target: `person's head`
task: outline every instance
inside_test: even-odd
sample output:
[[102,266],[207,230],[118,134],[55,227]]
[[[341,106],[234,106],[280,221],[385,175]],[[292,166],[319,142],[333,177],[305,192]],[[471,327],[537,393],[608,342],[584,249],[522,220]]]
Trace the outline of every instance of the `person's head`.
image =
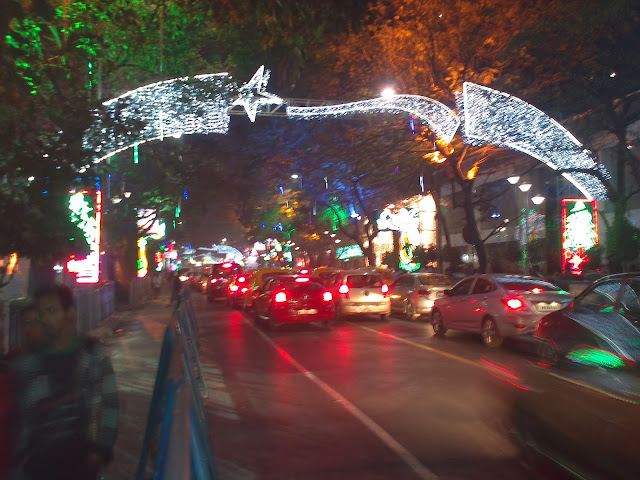
[[23,325],[24,345],[28,350],[33,351],[41,349],[47,342],[48,338],[46,330],[40,318],[38,310],[35,304],[29,304],[22,309],[21,316]]
[[52,342],[60,341],[70,337],[75,328],[75,312],[73,292],[69,287],[62,285],[48,285],[39,289],[35,295],[36,302],[40,319],[47,333],[51,338]]

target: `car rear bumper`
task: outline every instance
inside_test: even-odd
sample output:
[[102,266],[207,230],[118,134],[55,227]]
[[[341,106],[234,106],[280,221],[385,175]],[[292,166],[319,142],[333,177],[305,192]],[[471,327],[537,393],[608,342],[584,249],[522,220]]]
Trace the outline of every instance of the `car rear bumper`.
[[532,336],[536,331],[539,320],[543,316],[528,316],[504,317],[498,326],[501,335],[505,337],[509,337]]
[[318,310],[318,312],[314,314],[301,314],[293,310],[273,310],[273,318],[276,323],[297,323],[320,322],[324,322],[333,320],[335,316],[334,309],[326,310]]
[[424,315],[431,314],[434,304],[434,300],[424,299],[420,299],[415,306],[415,313],[422,315]]
[[349,315],[356,314],[390,314],[390,302],[384,302],[377,304],[355,304],[343,303],[339,306],[341,313]]

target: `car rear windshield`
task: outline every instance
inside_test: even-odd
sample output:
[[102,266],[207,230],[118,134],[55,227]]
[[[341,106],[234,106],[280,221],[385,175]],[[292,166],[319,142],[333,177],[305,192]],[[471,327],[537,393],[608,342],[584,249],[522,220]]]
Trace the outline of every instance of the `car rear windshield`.
[[312,282],[305,282],[301,283],[293,281],[286,281],[285,286],[286,290],[297,293],[312,293],[323,292],[327,290],[321,283],[310,281]]
[[284,271],[282,272],[274,272],[266,273],[262,275],[262,279],[263,283],[265,283],[269,280],[276,277],[285,276],[290,276],[291,272]]
[[377,275],[349,275],[347,278],[347,285],[351,288],[357,288],[378,287],[382,285],[382,279]]
[[530,291],[534,289],[539,289],[543,291],[559,291],[563,289],[553,284],[546,282],[527,279],[501,278],[497,278],[497,282],[506,289],[516,291]]
[[429,286],[448,285],[452,285],[453,283],[447,276],[441,275],[422,275],[418,277],[421,285]]

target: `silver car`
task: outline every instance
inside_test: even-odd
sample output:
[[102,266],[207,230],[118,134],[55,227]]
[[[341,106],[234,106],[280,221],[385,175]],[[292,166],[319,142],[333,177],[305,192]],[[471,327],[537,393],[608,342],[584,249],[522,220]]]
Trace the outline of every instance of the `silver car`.
[[340,272],[333,286],[333,293],[336,304],[336,316],[338,319],[347,315],[366,314],[379,314],[382,320],[388,320],[390,313],[389,285],[385,284],[379,274],[365,271],[356,271]]
[[403,313],[407,320],[414,320],[422,317],[426,319],[431,312],[437,298],[444,296],[444,290],[451,288],[453,282],[445,275],[437,273],[408,273],[396,279],[390,287],[390,299],[392,312],[399,312]]
[[431,318],[435,335],[443,336],[448,329],[462,330],[481,334],[484,344],[489,347],[499,347],[505,337],[520,337],[534,334],[540,319],[550,312],[562,309],[572,301],[573,297],[559,287],[535,277],[501,274],[481,274],[467,277],[445,292],[445,296],[435,300]]

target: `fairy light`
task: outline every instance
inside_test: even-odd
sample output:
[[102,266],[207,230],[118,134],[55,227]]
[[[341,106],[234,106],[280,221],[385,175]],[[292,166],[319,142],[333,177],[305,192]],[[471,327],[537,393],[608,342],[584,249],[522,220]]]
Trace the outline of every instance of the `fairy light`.
[[430,98],[414,95],[396,95],[388,97],[382,97],[363,101],[334,105],[315,107],[287,107],[287,117],[309,119],[330,116],[341,116],[351,114],[368,112],[401,114],[407,113],[418,118],[424,123],[428,125],[430,129],[446,143],[449,143],[455,134],[460,124],[460,120],[453,110],[441,103]]
[[[556,121],[535,107],[516,97],[482,86],[471,83],[464,83],[463,91],[464,119],[463,133],[467,143],[478,144],[490,144],[523,152],[541,161],[551,168],[557,170],[574,168],[594,170],[603,174],[605,178],[609,178],[609,174],[603,166],[597,162],[593,154],[587,149],[569,132]],[[597,176],[581,172],[566,172],[562,175],[573,184],[589,199],[607,199],[606,188]]]
[[165,80],[138,88],[103,103],[103,111],[95,113],[96,119],[92,127],[87,131],[83,140],[84,147],[94,152],[94,164],[133,146],[168,137],[178,138],[184,134],[224,134],[228,132],[230,120],[229,109],[236,105],[243,105],[252,123],[261,106],[268,104],[282,104],[282,99],[265,91],[270,73],[261,66],[249,82],[239,88],[227,73],[209,74]]

